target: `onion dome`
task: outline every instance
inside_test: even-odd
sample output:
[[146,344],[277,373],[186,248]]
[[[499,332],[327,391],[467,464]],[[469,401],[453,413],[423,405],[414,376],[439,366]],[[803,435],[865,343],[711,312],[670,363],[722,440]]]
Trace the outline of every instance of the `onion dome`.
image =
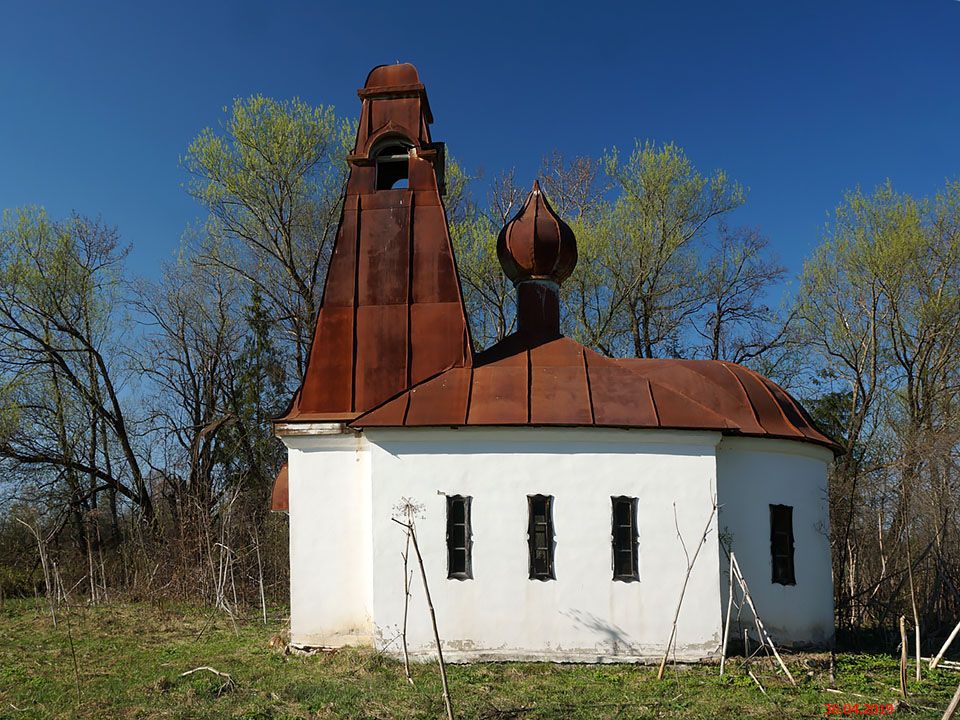
[[540,189],[539,182],[535,180],[533,188],[520,211],[502,228],[497,241],[497,255],[505,274],[516,285],[528,280],[543,280],[561,283],[570,276],[577,262],[577,252],[575,236],[572,230],[555,212]]

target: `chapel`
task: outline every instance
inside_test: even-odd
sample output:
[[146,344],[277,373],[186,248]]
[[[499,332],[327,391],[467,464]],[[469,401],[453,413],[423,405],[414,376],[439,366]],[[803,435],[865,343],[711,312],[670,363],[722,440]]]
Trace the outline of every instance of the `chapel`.
[[[373,68],[359,92],[361,110],[341,219],[328,269],[305,378],[274,430],[287,447],[288,459],[274,486],[273,508],[289,512],[291,644],[304,648],[367,645],[398,655],[405,615],[408,651],[424,659],[435,653],[431,622],[416,578],[405,613],[402,507],[416,507],[416,529],[446,660],[650,661],[663,655],[682,585],[687,581],[676,633],[676,658],[693,662],[720,654],[728,592],[729,553],[733,550],[754,602],[778,644],[800,647],[827,646],[833,642],[833,602],[826,477],[838,447],[783,388],[748,368],[724,361],[607,358],[561,334],[559,290],[577,264],[576,238],[536,183],[519,212],[498,234],[496,249],[503,271],[516,288],[516,331],[482,352],[474,350],[444,209],[444,145],[431,137],[432,110],[417,70],[408,63]],[[688,580],[688,557],[705,537]]]

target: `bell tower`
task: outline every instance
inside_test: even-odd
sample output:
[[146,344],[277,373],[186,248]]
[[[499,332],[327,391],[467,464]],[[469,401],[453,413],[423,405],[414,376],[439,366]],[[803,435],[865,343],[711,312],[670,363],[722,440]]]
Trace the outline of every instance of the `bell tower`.
[[444,144],[432,142],[429,127],[433,120],[426,92],[415,67],[408,63],[374,68],[358,93],[362,101],[356,144],[347,159],[350,167],[343,210],[321,300],[314,337],[303,383],[282,421],[348,421],[414,385],[449,368],[472,366],[472,354],[464,306],[442,201]]

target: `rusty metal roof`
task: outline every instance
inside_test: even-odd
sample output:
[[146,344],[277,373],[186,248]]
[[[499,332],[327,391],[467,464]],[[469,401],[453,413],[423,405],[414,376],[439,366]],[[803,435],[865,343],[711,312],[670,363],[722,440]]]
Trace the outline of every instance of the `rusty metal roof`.
[[[462,295],[440,193],[444,149],[429,137],[430,112],[419,76],[411,64],[375,67],[359,93],[363,102],[341,222],[329,268],[305,378],[282,421],[339,421],[355,427],[498,426],[581,426],[707,430],[745,436],[782,438],[812,442],[840,452],[838,444],[818,430],[797,401],[775,383],[740,365],[718,361],[658,359],[610,359],[560,335],[558,288],[577,262],[574,232],[554,212],[536,184],[523,208],[498,237],[498,257],[518,291],[518,332],[475,356],[471,347]],[[377,189],[375,152],[383,140],[396,138],[410,146],[407,189]]]
[[[278,421],[347,421],[401,391],[445,369],[470,365],[472,358],[466,317],[438,181],[443,161],[442,145],[431,141],[426,93],[412,64],[375,67],[361,92],[362,106],[355,149],[348,159],[350,167],[344,206],[327,275],[305,377],[286,413]],[[407,164],[408,188],[378,189],[375,151],[382,139],[401,141],[410,148]]]
[[509,221],[499,233],[497,241],[497,255],[507,277],[515,284],[529,279],[549,279],[559,284],[569,277],[577,263],[577,249],[574,233],[567,223],[557,215],[540,189],[539,182],[535,181],[533,187],[520,211]]
[[408,390],[350,423],[355,428],[395,426],[412,427],[442,426],[525,425],[581,426],[707,430],[745,436],[782,438],[812,442],[839,451],[839,445],[818,430],[800,405],[784,389],[746,367],[722,361],[659,359],[609,359],[565,337],[529,347],[515,334],[477,356],[474,367],[450,369]]

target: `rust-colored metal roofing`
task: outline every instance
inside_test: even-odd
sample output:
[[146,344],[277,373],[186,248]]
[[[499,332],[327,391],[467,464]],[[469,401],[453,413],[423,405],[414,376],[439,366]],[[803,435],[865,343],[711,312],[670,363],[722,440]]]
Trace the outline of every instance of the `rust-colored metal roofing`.
[[273,485],[271,501],[271,511],[289,511],[288,465],[285,462],[280,469],[276,477]]
[[520,211],[502,228],[497,240],[497,255],[507,277],[516,284],[526,280],[547,279],[559,284],[569,277],[577,263],[577,248],[573,231],[555,212],[540,189],[539,182],[535,181],[532,189]]
[[[442,144],[432,142],[429,132],[430,115],[426,94],[415,68],[408,64],[374,68],[360,92],[362,107],[355,148],[349,157],[350,169],[343,211],[326,279],[312,345],[303,383],[281,421],[346,421],[446,368],[468,366],[472,360],[466,317],[440,192],[444,153]],[[406,158],[407,188],[378,189],[376,152],[384,143],[399,143],[410,152]]]
[[604,357],[565,337],[530,346],[514,334],[478,356],[473,367],[450,369],[408,390],[350,423],[355,428],[394,426],[413,427],[438,426],[541,425],[708,430],[737,435],[782,438],[812,442],[839,451],[837,444],[818,430],[799,404],[782,388],[748,368],[724,361],[660,359],[615,359]]
[[[817,428],[797,402],[779,386],[745,367],[721,361],[606,358],[559,334],[559,288],[575,265],[577,254],[574,233],[555,213],[536,184],[520,211],[498,238],[498,258],[518,291],[518,332],[474,357],[441,195],[444,147],[429,138],[431,115],[417,69],[407,64],[374,68],[359,94],[363,102],[341,222],[327,277],[305,378],[282,422],[337,421],[356,427],[499,426],[580,426],[706,430],[745,436],[785,438],[815,443],[839,452],[839,446]],[[407,148],[408,189],[377,189],[377,149],[398,140]]]

